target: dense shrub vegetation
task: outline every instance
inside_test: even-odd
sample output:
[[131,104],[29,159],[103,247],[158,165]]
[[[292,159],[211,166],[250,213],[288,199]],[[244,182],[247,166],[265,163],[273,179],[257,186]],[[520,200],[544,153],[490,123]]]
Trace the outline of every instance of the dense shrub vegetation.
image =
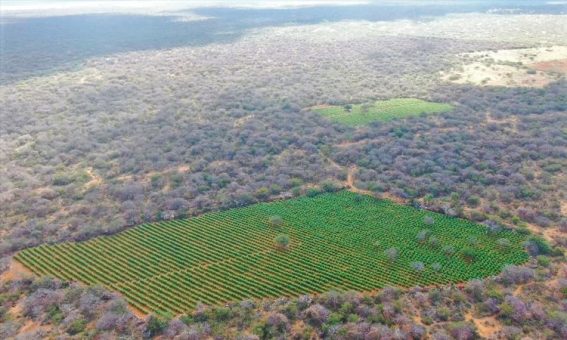
[[[51,279],[20,280],[0,285],[0,337],[5,338],[13,336],[22,325],[22,319],[13,319],[7,311],[18,305],[28,321],[28,330],[20,334],[25,339],[59,335],[65,337],[81,330],[81,325],[89,324],[78,336],[82,337],[95,336],[105,338],[127,337],[138,338],[161,335],[167,338],[186,339],[224,338],[257,339],[288,338],[292,339],[317,338],[349,339],[358,338],[372,339],[391,338],[474,339],[480,337],[516,338],[522,336],[540,339],[557,339],[567,337],[567,311],[564,305],[567,292],[567,272],[562,260],[552,262],[546,266],[509,267],[498,277],[482,281],[474,280],[463,286],[448,286],[437,288],[415,288],[405,291],[389,287],[373,294],[331,291],[316,296],[310,295],[288,298],[243,301],[215,307],[200,305],[192,312],[176,318],[169,316],[149,316],[139,321],[129,312],[124,301],[98,287],[85,288]],[[560,279],[549,279],[559,274]],[[29,327],[30,323],[41,327]]]
[[[454,53],[512,45],[489,42],[464,42],[450,39],[374,36],[338,40],[333,44],[307,35],[303,40],[293,36],[256,34],[231,45],[178,49],[157,53],[139,52],[93,60],[80,71],[39,78],[0,88],[0,135],[2,139],[0,158],[0,213],[2,217],[0,251],[4,254],[44,241],[81,240],[104,233],[112,233],[138,223],[201,213],[210,209],[235,207],[302,190],[306,186],[345,176],[344,171],[329,165],[322,153],[344,164],[357,164],[362,168],[357,180],[371,189],[409,198],[431,196],[433,206],[444,206],[452,193],[456,205],[467,205],[472,195],[481,198],[477,219],[486,218],[488,213],[545,225],[559,220],[558,195],[551,190],[562,183],[557,170],[563,164],[565,146],[564,119],[559,119],[565,107],[565,83],[558,83],[544,90],[440,87],[437,72],[450,66]],[[417,117],[409,124],[394,121],[356,130],[335,125],[304,108],[319,104],[345,104],[395,97],[419,97],[457,104],[453,112],[427,117]],[[361,143],[353,146],[336,147],[346,140]],[[496,121],[486,122],[486,112],[490,111]],[[502,204],[496,212],[492,204]]]

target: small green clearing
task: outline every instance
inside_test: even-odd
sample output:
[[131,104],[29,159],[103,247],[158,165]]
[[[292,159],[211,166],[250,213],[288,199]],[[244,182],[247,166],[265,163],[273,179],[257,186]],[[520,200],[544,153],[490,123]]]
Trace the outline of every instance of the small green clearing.
[[397,98],[368,104],[364,104],[337,106],[322,106],[314,108],[314,111],[335,122],[350,126],[355,126],[366,125],[372,122],[379,121],[389,121],[399,119],[415,117],[427,114],[434,114],[452,111],[453,106],[449,104],[430,102],[419,99],[411,98]]

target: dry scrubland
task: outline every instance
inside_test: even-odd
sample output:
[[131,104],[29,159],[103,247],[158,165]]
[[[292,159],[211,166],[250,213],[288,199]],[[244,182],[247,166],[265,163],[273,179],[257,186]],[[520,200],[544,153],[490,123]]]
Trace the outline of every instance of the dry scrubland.
[[459,84],[471,83],[475,85],[490,86],[525,87],[543,87],[564,77],[567,73],[567,46],[550,46],[544,47],[506,50],[484,51],[469,53],[458,56],[462,59],[463,65],[442,75],[443,79]]
[[[94,59],[76,71],[35,78],[0,88],[0,226],[0,252],[4,255],[38,243],[85,239],[122,230],[134,224],[197,214],[213,209],[237,207],[274,198],[299,195],[323,183],[339,185],[349,177],[357,188],[451,215],[467,217],[490,226],[505,224],[537,232],[558,248],[552,251],[537,241],[526,244],[531,254],[555,254],[565,247],[565,215],[567,127],[567,85],[563,77],[541,88],[478,86],[445,82],[439,74],[463,67],[462,56],[473,52],[567,46],[566,17],[534,15],[456,15],[425,22],[362,23],[348,22],[257,30],[230,44],[130,53]],[[330,293],[322,296],[236,304],[215,308],[200,306],[190,317],[164,325],[154,318],[139,323],[118,298],[99,288],[85,288],[50,280],[23,280],[1,285],[1,337],[71,334],[86,327],[88,332],[139,337],[165,328],[166,335],[190,337],[256,335],[274,338],[283,334],[302,336],[418,336],[470,338],[475,332],[487,337],[485,322],[501,336],[567,337],[566,316],[560,301],[564,299],[566,270],[560,259],[540,257],[524,268],[511,267],[498,278],[472,282],[464,287],[418,288],[402,293],[392,289],[376,295]],[[338,105],[363,103],[396,97],[411,97],[452,104],[455,110],[434,116],[372,124],[356,129],[333,124],[306,108],[321,104]],[[348,177],[347,168],[357,169]]]

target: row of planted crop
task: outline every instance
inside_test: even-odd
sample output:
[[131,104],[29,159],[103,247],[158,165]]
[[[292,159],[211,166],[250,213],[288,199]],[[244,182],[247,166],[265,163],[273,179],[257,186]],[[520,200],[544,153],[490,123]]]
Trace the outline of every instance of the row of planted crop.
[[367,288],[366,286],[365,288]]

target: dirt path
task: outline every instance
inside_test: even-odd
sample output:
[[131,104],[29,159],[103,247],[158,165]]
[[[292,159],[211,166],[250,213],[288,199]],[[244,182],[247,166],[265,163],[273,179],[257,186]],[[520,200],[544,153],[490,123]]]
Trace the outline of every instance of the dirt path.
[[91,180],[89,182],[85,183],[85,188],[90,188],[95,187],[100,185],[103,181],[102,177],[101,177],[95,173],[93,168],[92,167],[88,167],[86,170],[87,174],[91,177]]
[[352,166],[348,168],[347,179],[345,183],[349,190],[357,193],[362,194],[373,196],[375,195],[372,191],[360,189],[355,186],[355,175],[358,171],[358,169],[356,165],[352,165]]
[[[355,185],[355,175],[358,171],[358,167],[355,165],[351,165],[347,171],[347,179],[342,184],[349,190],[357,193],[369,195],[374,196],[374,193],[370,191],[357,188]],[[342,171],[345,167],[341,166],[329,157],[322,154],[320,155],[333,167],[337,169]]]
[[345,141],[335,145],[338,147],[341,148],[349,148],[351,147],[365,145],[370,143],[374,140],[362,140],[355,142],[349,141]]
[[[343,181],[343,185],[350,191],[361,194],[380,198],[389,200],[399,204],[404,204],[407,202],[405,200],[399,197],[393,195],[389,193],[385,192],[379,195],[369,190],[367,190],[356,187],[356,179],[355,177],[358,171],[358,167],[355,165],[350,165],[347,170],[347,180]],[[330,158],[322,154],[321,153],[321,157],[329,163],[333,167],[339,170],[343,171],[346,167],[340,165]]]
[[561,232],[558,228],[546,227],[548,228],[543,228],[530,223],[526,223],[527,227],[527,229],[531,231],[533,234],[538,235],[542,237],[547,241],[552,243],[552,244],[558,239],[564,236],[565,234]]

